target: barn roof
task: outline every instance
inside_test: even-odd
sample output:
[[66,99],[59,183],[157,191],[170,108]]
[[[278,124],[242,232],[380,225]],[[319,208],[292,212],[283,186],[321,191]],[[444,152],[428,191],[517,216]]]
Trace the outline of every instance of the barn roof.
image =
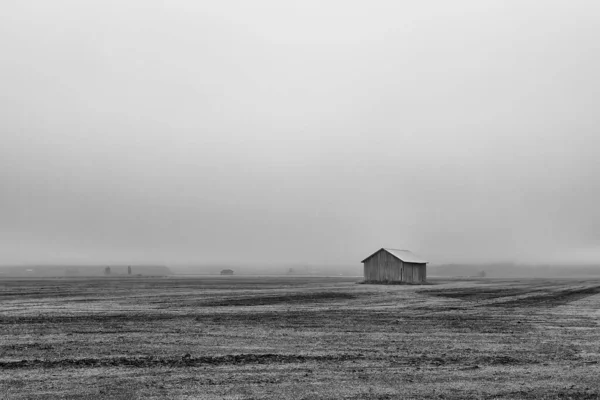
[[411,263],[428,263],[427,261],[420,258],[408,250],[404,250],[387,248],[382,248],[363,260],[362,262],[364,262],[382,250],[387,252],[400,260],[404,262]]

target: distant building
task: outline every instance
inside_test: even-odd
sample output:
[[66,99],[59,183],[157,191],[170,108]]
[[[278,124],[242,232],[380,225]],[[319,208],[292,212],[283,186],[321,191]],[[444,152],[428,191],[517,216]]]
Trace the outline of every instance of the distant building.
[[233,275],[234,273],[234,271],[230,269],[225,269],[220,272],[221,275]]
[[390,282],[421,283],[426,282],[426,266],[427,262],[407,250],[402,250],[386,248],[382,248],[362,261],[364,268],[364,278],[366,282]]

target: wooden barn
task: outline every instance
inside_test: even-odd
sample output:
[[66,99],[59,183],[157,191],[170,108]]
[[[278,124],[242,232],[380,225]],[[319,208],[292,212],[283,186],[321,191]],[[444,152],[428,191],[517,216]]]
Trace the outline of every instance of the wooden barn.
[[386,248],[382,248],[362,261],[364,265],[364,278],[366,282],[393,282],[422,283],[426,282],[426,266],[427,262],[407,250],[402,250]]

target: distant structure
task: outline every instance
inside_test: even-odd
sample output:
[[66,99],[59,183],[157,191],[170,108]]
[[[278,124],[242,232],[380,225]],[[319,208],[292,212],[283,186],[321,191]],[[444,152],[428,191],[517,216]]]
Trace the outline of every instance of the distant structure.
[[220,272],[221,275],[233,275],[234,273],[234,271],[230,269],[225,269]]
[[107,266],[104,271],[104,274],[108,276],[109,275],[111,274],[111,268]]
[[402,250],[386,248],[382,248],[362,261],[364,265],[364,278],[366,282],[389,282],[422,283],[426,282],[426,267],[427,261],[423,260],[407,250]]
[[128,275],[131,275],[132,274],[132,270],[131,266],[128,266]]

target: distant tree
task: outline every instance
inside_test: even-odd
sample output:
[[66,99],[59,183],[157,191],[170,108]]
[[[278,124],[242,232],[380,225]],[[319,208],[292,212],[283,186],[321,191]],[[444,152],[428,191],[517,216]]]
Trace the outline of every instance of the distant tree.
[[482,270],[483,271],[480,271],[479,275],[480,277],[484,277],[486,276],[486,272]]
[[111,273],[111,268],[108,266],[107,266],[104,271],[105,276],[106,275],[110,275]]
[[132,273],[132,271],[131,266],[128,266],[128,275],[131,275]]

